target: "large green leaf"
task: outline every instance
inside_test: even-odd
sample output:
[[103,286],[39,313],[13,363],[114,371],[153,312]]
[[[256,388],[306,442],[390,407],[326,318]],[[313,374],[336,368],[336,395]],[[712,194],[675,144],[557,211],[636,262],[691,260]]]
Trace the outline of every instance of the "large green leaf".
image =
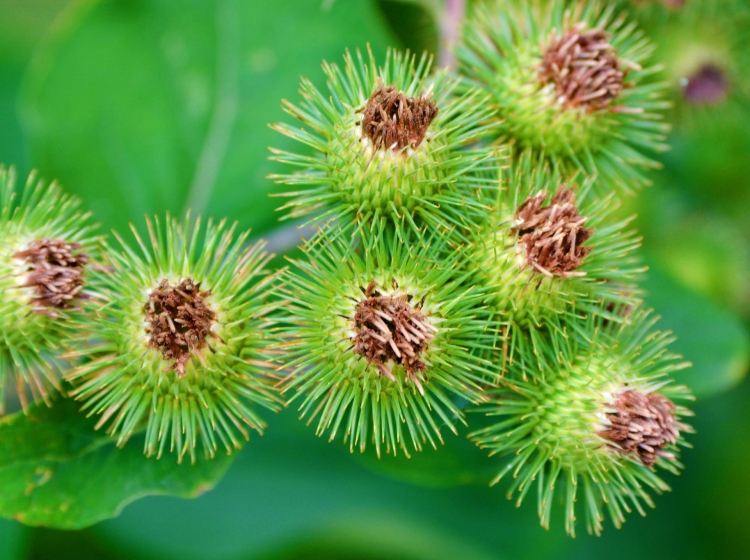
[[671,348],[682,355],[693,364],[691,368],[678,374],[678,381],[689,386],[697,398],[704,398],[729,390],[741,382],[750,367],[750,336],[744,324],[730,311],[693,292],[674,281],[655,264],[651,263],[651,269],[644,284],[647,294],[647,301],[662,318],[660,328],[673,331],[678,338]]
[[59,179],[68,190],[82,197],[105,227],[122,228],[129,221],[140,221],[144,213],[181,212],[189,206],[196,212],[239,220],[242,227],[253,227],[257,234],[273,226],[277,218],[274,211],[279,201],[267,198],[274,187],[265,176],[277,170],[267,159],[269,145],[285,149],[301,149],[266,126],[285,117],[279,108],[282,97],[295,98],[301,74],[322,82],[321,60],[339,61],[346,48],[363,48],[369,41],[377,55],[383,53],[388,38],[375,8],[366,0],[323,2],[319,0],[277,0],[270,2],[231,0],[123,0],[79,3],[58,26],[54,39],[38,52],[28,76],[24,105],[24,121],[33,161],[45,177]]
[[419,53],[426,51],[437,54],[440,47],[440,24],[443,14],[443,0],[375,0],[375,4],[384,16],[387,22],[404,46],[414,52]]
[[19,520],[27,524],[69,529],[80,528],[117,515],[125,505],[140,497],[155,494],[193,497],[212,488],[221,478],[231,462],[231,457],[220,455],[215,460],[179,465],[170,454],[160,460],[145,458],[142,451],[143,440],[137,437],[122,449],[117,449],[112,439],[93,428],[93,421],[78,411],[80,404],[64,399],[51,408],[36,406],[26,416],[21,413],[4,418],[0,423],[0,516]]

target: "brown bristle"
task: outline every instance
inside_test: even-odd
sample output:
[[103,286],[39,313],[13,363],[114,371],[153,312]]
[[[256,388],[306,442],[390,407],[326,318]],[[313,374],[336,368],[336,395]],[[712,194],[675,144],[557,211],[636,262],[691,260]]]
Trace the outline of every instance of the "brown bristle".
[[427,320],[424,314],[410,304],[408,296],[404,295],[393,296],[377,293],[377,283],[371,282],[365,292],[364,297],[356,306],[353,324],[356,335],[353,339],[354,351],[376,366],[380,373],[391,380],[395,379],[389,366],[391,362],[402,366],[408,377],[423,394],[422,380],[426,365],[421,358],[436,330]]
[[610,108],[612,101],[617,99],[626,85],[625,81],[627,70],[620,70],[624,62],[619,60],[614,49],[608,42],[609,34],[600,29],[585,30],[585,24],[579,23],[561,36],[553,36],[543,55],[543,59],[539,72],[539,79],[544,84],[554,84],[557,98],[565,109],[582,108],[589,112]]
[[583,227],[588,218],[581,216],[575,202],[575,192],[562,184],[548,206],[542,206],[548,196],[547,192],[543,191],[523,202],[516,212],[513,231],[517,232],[520,243],[526,248],[526,265],[545,275],[565,277],[571,275],[581,275],[573,273],[581,264],[584,258],[591,252],[592,248],[583,245],[594,233],[593,229]]
[[712,64],[705,64],[687,78],[687,82],[683,88],[683,96],[690,103],[695,105],[714,104],[719,103],[725,100],[729,91],[729,84],[724,72],[719,68]]
[[636,455],[645,466],[652,467],[659,456],[674,460],[674,455],[663,450],[667,445],[676,443],[680,434],[679,430],[684,427],[676,421],[676,407],[672,401],[657,393],[644,394],[631,389],[619,393],[614,402],[606,405],[614,411],[607,412],[607,418],[611,424],[607,429],[597,432],[599,436],[615,444],[609,447],[619,453]]
[[76,252],[82,247],[77,243],[70,243],[55,239],[34,240],[26,249],[16,252],[14,258],[23,260],[27,264],[23,287],[33,288],[34,292],[32,304],[39,312],[55,317],[59,316],[53,309],[74,309],[73,300],[82,296],[81,291],[85,284],[82,276],[89,257],[84,252]]
[[367,102],[364,109],[361,123],[363,137],[369,138],[375,149],[402,151],[407,147],[415,149],[424,141],[427,130],[429,126],[438,113],[438,106],[426,96],[411,97],[398,90],[393,85],[385,86],[381,83],[377,87]]
[[210,330],[216,318],[216,313],[207,305],[206,300],[211,292],[200,290],[200,285],[189,278],[174,286],[170,286],[168,280],[164,279],[157,288],[152,291],[145,309],[147,326],[145,331],[150,335],[149,346],[159,351],[165,359],[175,361],[169,369],[174,369],[179,377],[184,376],[186,365],[193,354],[203,363],[202,350],[208,346],[207,340],[208,336],[217,336]]

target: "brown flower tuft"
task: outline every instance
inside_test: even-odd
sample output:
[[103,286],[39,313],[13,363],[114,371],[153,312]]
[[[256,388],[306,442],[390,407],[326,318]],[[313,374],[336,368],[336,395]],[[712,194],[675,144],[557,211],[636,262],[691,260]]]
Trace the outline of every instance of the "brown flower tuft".
[[354,344],[354,351],[376,366],[381,374],[390,379],[396,380],[390,368],[390,362],[401,365],[404,369],[409,380],[415,383],[420,393],[424,393],[422,383],[426,366],[421,357],[437,329],[428,322],[425,316],[411,305],[407,295],[392,296],[378,294],[377,285],[373,280],[365,291],[364,298],[356,306],[353,322],[356,335],[352,340]]
[[645,394],[629,389],[620,393],[614,402],[607,405],[614,410],[606,414],[611,425],[607,429],[600,431],[598,435],[613,443],[610,448],[619,453],[636,455],[645,466],[652,467],[659,456],[674,460],[674,454],[664,451],[665,446],[676,443],[679,437],[679,430],[684,428],[675,418],[676,407],[672,401],[657,393]]
[[411,97],[398,90],[392,85],[386,87],[381,82],[367,101],[364,109],[361,123],[363,136],[369,138],[376,150],[382,149],[400,151],[407,147],[415,149],[423,142],[427,129],[438,113],[438,106],[430,100],[429,95],[425,96]]
[[186,365],[193,354],[206,366],[201,351],[208,346],[207,340],[209,336],[217,336],[210,330],[216,318],[216,314],[206,303],[206,298],[210,295],[209,291],[200,291],[200,285],[189,278],[174,286],[170,286],[168,280],[164,279],[157,288],[152,291],[145,309],[147,323],[146,332],[150,335],[149,346],[158,350],[166,360],[174,360],[174,364],[166,371],[174,369],[179,377],[184,376]]
[[81,291],[85,284],[82,275],[89,258],[84,252],[77,252],[81,246],[77,243],[70,243],[60,240],[41,239],[33,241],[28,248],[15,253],[14,258],[23,260],[27,265],[24,287],[33,288],[34,292],[32,304],[40,312],[56,318],[60,315],[53,309],[70,309],[75,307],[72,302],[76,297],[82,297]]
[[581,265],[584,258],[591,252],[592,247],[582,246],[593,235],[594,229],[583,227],[588,218],[581,216],[575,203],[575,192],[563,183],[548,206],[542,206],[548,196],[547,190],[530,197],[520,205],[515,215],[513,231],[517,232],[519,241],[526,248],[526,264],[544,275],[564,277],[585,274],[573,272]]
[[543,55],[542,63],[539,72],[539,78],[542,84],[555,84],[557,98],[565,109],[582,108],[590,112],[601,110],[623,111],[623,107],[610,107],[611,102],[617,99],[627,85],[625,81],[627,69],[621,71],[621,66],[638,67],[633,64],[618,59],[615,49],[608,42],[609,34],[598,28],[585,31],[585,23],[578,23],[561,36],[553,36]]
[[690,103],[694,105],[716,104],[725,100],[729,91],[729,85],[725,73],[719,68],[712,64],[705,64],[687,78],[687,82],[683,88],[683,96]]

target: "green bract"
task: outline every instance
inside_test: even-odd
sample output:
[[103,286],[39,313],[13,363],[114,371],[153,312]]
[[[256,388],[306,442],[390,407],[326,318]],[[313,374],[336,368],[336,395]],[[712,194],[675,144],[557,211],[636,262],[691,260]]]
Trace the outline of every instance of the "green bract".
[[279,123],[273,127],[286,136],[313,148],[313,156],[274,149],[275,159],[299,168],[298,172],[273,176],[278,182],[303,187],[298,191],[284,193],[292,199],[281,209],[288,211],[287,218],[312,214],[316,217],[335,217],[366,224],[381,222],[401,223],[403,218],[417,231],[422,224],[451,223],[465,225],[479,209],[476,191],[488,185],[479,172],[496,169],[497,161],[493,150],[469,145],[488,134],[487,123],[492,112],[484,93],[470,91],[461,96],[454,96],[456,83],[444,70],[430,77],[431,60],[425,55],[418,61],[408,54],[389,51],[383,66],[378,66],[370,51],[366,61],[360,52],[345,55],[343,69],[329,62],[322,66],[327,78],[328,93],[320,92],[308,79],[303,79],[301,93],[304,99],[297,105],[285,101],[284,109],[302,123],[302,128]]
[[538,347],[547,344],[541,331],[545,328],[560,329],[569,321],[575,321],[588,314],[607,316],[608,320],[619,321],[615,308],[637,305],[639,290],[634,282],[642,271],[634,254],[641,241],[634,231],[626,229],[630,220],[614,220],[612,215],[618,204],[612,195],[598,198],[593,191],[592,180],[574,176],[567,183],[558,172],[552,172],[544,165],[532,166],[526,157],[509,173],[485,218],[477,223],[466,251],[471,258],[467,261],[476,279],[487,290],[488,300],[506,329],[505,366],[518,357],[534,360]]
[[454,423],[464,420],[458,404],[461,400],[480,401],[484,385],[497,379],[485,357],[491,349],[495,338],[483,292],[467,284],[472,274],[459,271],[460,253],[444,256],[440,246],[402,243],[396,234],[383,234],[373,242],[358,246],[344,233],[327,242],[334,234],[326,229],[306,249],[308,259],[294,262],[293,270],[287,274],[284,292],[288,300],[280,320],[283,336],[282,369],[288,372],[284,390],[294,392],[293,400],[301,400],[301,414],[311,422],[317,418],[317,435],[329,431],[331,441],[341,434],[352,450],[358,446],[362,453],[371,440],[379,456],[382,447],[395,454],[399,447],[409,456],[407,445],[419,451],[427,441],[433,446],[442,439],[440,431],[443,424],[455,432]]
[[81,364],[66,378],[77,387],[70,392],[90,415],[101,415],[97,427],[109,424],[108,432],[117,437],[118,445],[124,445],[133,433],[146,428],[145,454],[161,456],[166,448],[181,460],[186,453],[194,461],[199,439],[207,457],[213,457],[220,445],[229,453],[249,437],[249,428],[261,432],[265,426],[255,408],[276,409],[279,402],[265,354],[268,313],[274,308],[268,298],[272,276],[263,269],[270,258],[260,243],[246,248],[249,231],[234,237],[234,227],[227,228],[225,221],[202,228],[199,220],[192,226],[188,215],[183,225],[172,219],[147,221],[148,239],[144,241],[133,227],[137,249],[119,238],[120,250],[108,248],[112,269],[101,273],[102,296],[92,302],[92,314],[83,326],[95,334],[94,340],[78,340]]
[[544,368],[542,374],[522,367],[515,368],[503,386],[490,392],[491,403],[482,409],[488,416],[497,417],[497,422],[470,435],[476,444],[507,460],[493,484],[508,476],[512,477],[509,498],[517,492],[519,505],[530,489],[538,495],[538,510],[542,525],[548,528],[552,508],[558,501],[556,491],[560,489],[565,511],[565,525],[568,533],[575,535],[576,503],[585,510],[587,531],[600,534],[604,510],[608,511],[613,523],[619,527],[632,507],[645,515],[643,504],[654,507],[648,490],[659,493],[670,489],[655,472],[654,466],[675,473],[679,472],[678,446],[685,445],[681,433],[692,431],[680,420],[690,412],[679,403],[691,398],[686,387],[673,385],[668,374],[688,366],[666,349],[672,338],[666,334],[652,331],[655,320],[643,312],[636,312],[621,326],[592,319],[563,335],[555,332],[548,344],[539,349]]
[[585,171],[589,175],[597,174],[604,191],[630,191],[647,182],[641,170],[656,165],[646,154],[665,150],[664,135],[668,130],[658,112],[668,106],[659,99],[664,85],[648,81],[658,68],[646,64],[653,48],[648,39],[611,6],[605,8],[597,1],[583,1],[571,7],[563,0],[524,2],[522,6],[494,0],[479,5],[464,26],[463,41],[456,48],[460,73],[471,84],[481,87],[488,92],[497,111],[499,138],[511,144],[517,153],[530,150],[534,157],[555,163],[565,172]]
[[23,407],[27,409],[29,397],[51,404],[51,395],[60,389],[59,374],[62,364],[61,353],[70,347],[70,338],[76,331],[71,318],[79,314],[81,302],[93,293],[87,285],[91,275],[86,269],[87,262],[99,254],[99,243],[88,215],[81,212],[79,200],[67,195],[55,184],[47,186],[32,174],[23,188],[15,189],[15,172],[0,166],[0,413],[4,412],[6,386],[11,382]]

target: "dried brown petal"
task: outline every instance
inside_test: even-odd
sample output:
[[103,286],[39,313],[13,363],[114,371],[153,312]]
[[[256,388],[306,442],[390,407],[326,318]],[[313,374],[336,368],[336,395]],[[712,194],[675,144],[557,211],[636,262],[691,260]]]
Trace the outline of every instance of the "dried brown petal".
[[584,258],[591,252],[592,248],[583,245],[593,235],[594,229],[583,227],[588,218],[581,216],[575,203],[575,192],[564,184],[559,187],[549,206],[542,206],[548,196],[547,191],[543,191],[523,202],[516,212],[513,231],[518,234],[520,244],[525,245],[527,266],[532,267],[537,271],[548,276],[557,276],[564,277],[577,274],[573,272],[581,265]]
[[377,283],[371,282],[365,291],[364,298],[357,304],[353,321],[355,336],[352,340],[355,352],[364,357],[378,368],[379,372],[390,379],[395,379],[388,364],[392,362],[402,366],[410,380],[414,382],[419,390],[423,393],[422,382],[426,365],[420,358],[434,336],[435,329],[421,312],[412,306],[407,295],[390,296],[377,293]]
[[415,149],[424,141],[427,130],[432,121],[438,113],[438,106],[426,96],[411,97],[398,90],[393,85],[385,86],[381,83],[377,87],[367,102],[364,109],[361,123],[363,137],[369,138],[376,150],[380,149],[400,151],[407,147]]
[[553,36],[543,55],[543,59],[539,72],[539,79],[544,84],[554,84],[557,98],[565,109],[582,108],[590,112],[609,108],[612,101],[617,99],[626,85],[625,80],[628,69],[622,70],[623,63],[618,59],[615,49],[608,42],[609,34],[599,28],[585,31],[585,23],[579,23],[561,36]]
[[610,448],[619,453],[636,455],[645,466],[652,467],[659,456],[674,460],[674,455],[663,450],[667,445],[676,443],[680,434],[679,429],[684,428],[676,419],[676,407],[672,401],[657,393],[645,394],[629,389],[618,394],[614,402],[607,405],[613,410],[607,413],[607,418],[611,424],[607,429],[600,431],[598,435],[609,441],[615,443]]
[[207,291],[201,292],[200,285],[189,278],[174,286],[170,286],[168,280],[164,279],[157,288],[152,291],[145,308],[147,326],[145,331],[150,335],[149,346],[158,350],[166,360],[175,360],[170,369],[177,370],[178,378],[185,374],[186,365],[192,355],[203,361],[201,352],[208,344],[206,339],[210,336],[217,336],[210,330],[217,314],[206,304],[206,299],[211,293]]
[[41,239],[33,241],[26,249],[16,252],[14,258],[23,260],[27,264],[23,287],[33,288],[34,292],[32,304],[39,312],[55,317],[59,316],[53,309],[74,309],[73,300],[84,295],[80,294],[85,284],[82,275],[89,258],[84,252],[77,252],[81,246],[77,243],[70,243],[60,240]]

